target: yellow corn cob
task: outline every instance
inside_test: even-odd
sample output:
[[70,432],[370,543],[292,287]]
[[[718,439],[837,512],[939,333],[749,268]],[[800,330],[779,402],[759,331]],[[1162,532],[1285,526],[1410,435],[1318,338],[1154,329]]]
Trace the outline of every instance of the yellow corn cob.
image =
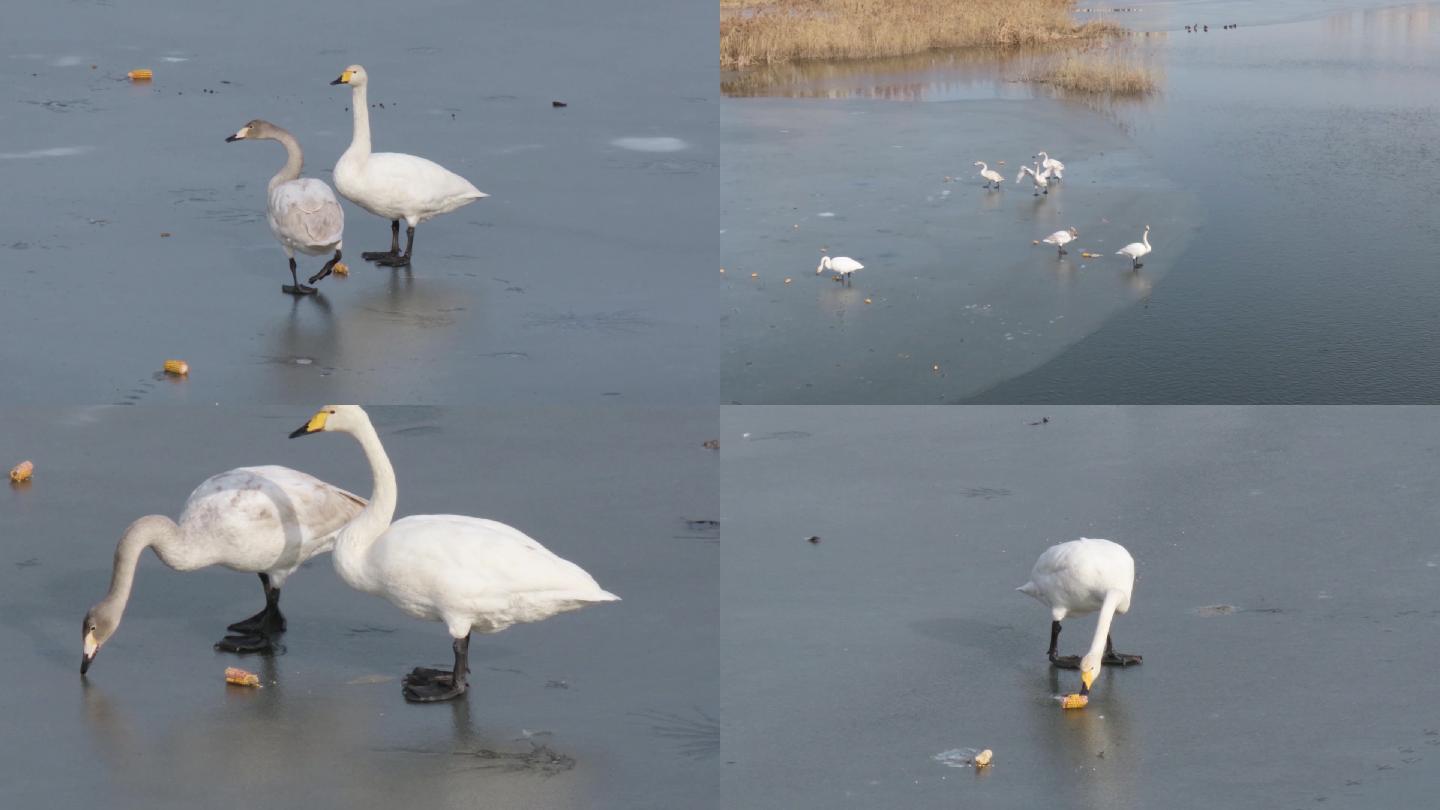
[[133,81],[148,81],[153,79],[153,70],[149,69],[136,69],[131,71],[126,75]]
[[349,271],[348,266],[342,262],[337,262],[332,269],[333,273],[337,275],[348,275]]
[[225,671],[226,683],[242,686],[260,687],[259,677],[257,675],[235,667],[228,667]]
[[164,361],[163,368],[166,373],[180,376],[184,376],[188,375],[189,369],[188,363],[182,360],[172,359],[168,359]]
[[993,752],[989,749],[985,749],[976,755],[971,762],[978,768],[983,768],[990,765],[993,757]]
[[26,460],[16,465],[9,473],[10,479],[13,482],[19,483],[27,481],[32,477],[34,466],[32,461]]
[[1061,707],[1064,709],[1074,709],[1083,708],[1088,705],[1088,696],[1079,694],[1071,694],[1064,696],[1061,700]]

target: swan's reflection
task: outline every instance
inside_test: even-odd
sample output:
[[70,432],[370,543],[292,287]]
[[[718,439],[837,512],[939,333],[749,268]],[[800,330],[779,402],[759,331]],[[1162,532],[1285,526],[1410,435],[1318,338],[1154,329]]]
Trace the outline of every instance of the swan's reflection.
[[[1125,701],[1123,671],[1108,668],[1103,669],[1087,708],[1076,710],[1061,710],[1056,701],[1037,701],[1032,704],[1034,713],[1032,725],[1039,733],[1035,736],[1046,743],[1042,753],[1048,760],[1050,772],[1068,775],[1067,806],[1103,810],[1136,806],[1135,788],[1143,746],[1139,740],[1134,739]],[[1052,696],[1074,692],[1078,684],[1078,672],[1049,667],[1047,683]]]

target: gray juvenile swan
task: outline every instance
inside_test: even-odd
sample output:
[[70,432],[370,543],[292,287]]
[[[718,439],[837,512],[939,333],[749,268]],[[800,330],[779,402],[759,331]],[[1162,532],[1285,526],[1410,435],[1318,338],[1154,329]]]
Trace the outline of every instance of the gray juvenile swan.
[[340,261],[344,220],[343,211],[329,185],[319,179],[299,177],[303,166],[303,154],[297,141],[291,133],[267,121],[257,119],[251,121],[234,134],[226,138],[227,143],[242,140],[274,140],[282,144],[287,152],[287,162],[268,184],[267,218],[271,229],[287,255],[293,284],[281,286],[284,292],[294,295],[315,294],[316,288],[299,283],[296,272],[295,250],[310,255],[322,255],[333,251],[334,255],[318,273],[308,279],[310,285],[329,275]]
[[82,676],[88,669],[97,653],[117,629],[129,598],[140,556],[149,547],[169,567],[182,572],[219,564],[236,571],[258,573],[267,601],[264,610],[229,627],[236,635],[225,637],[215,648],[232,652],[264,652],[273,649],[273,636],[285,629],[285,620],[278,607],[281,585],[302,563],[333,548],[337,532],[360,513],[367,501],[304,473],[278,466],[233,469],[205,480],[190,494],[178,523],[164,515],[145,515],[129,526],[116,547],[111,583],[107,595],[87,612],[83,625]]

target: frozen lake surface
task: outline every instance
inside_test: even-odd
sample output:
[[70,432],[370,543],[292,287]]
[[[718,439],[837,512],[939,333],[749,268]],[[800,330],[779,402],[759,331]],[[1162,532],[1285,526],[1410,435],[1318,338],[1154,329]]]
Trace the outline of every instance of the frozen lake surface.
[[[1440,724],[1426,708],[1440,699],[1433,672],[1440,562],[1434,527],[1440,516],[1440,432],[1433,409],[1175,407],[727,408],[722,416],[722,718],[722,793],[727,808],[1007,808],[1410,807],[1426,805],[1440,781]],[[1077,674],[1052,670],[1046,659],[1049,611],[1013,589],[1026,581],[1035,559],[1048,545],[1081,536],[1104,537],[1126,544],[1138,563],[1134,602],[1111,628],[1117,650],[1144,655],[1143,666],[1102,672],[1087,709],[1064,712],[1052,697],[1077,688]],[[965,747],[995,751],[989,771],[949,767],[934,757]],[[1095,619],[1067,620],[1060,641],[1062,654],[1087,647]]]

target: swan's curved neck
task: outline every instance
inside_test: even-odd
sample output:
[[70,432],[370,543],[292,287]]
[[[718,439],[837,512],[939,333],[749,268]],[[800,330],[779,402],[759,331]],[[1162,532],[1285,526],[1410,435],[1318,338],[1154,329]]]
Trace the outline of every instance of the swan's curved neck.
[[367,156],[371,153],[371,141],[368,110],[367,94],[365,85],[357,85],[352,87],[352,103],[353,131],[352,142],[346,153]]
[[1148,241],[1148,228],[1142,233],[1142,240],[1145,246],[1148,248],[1150,247],[1150,243]]
[[114,614],[114,620],[117,624],[130,596],[138,562],[145,549],[153,546],[162,547],[179,538],[180,528],[172,519],[163,515],[151,515],[140,518],[130,525],[117,545],[110,588],[100,605]]
[[367,420],[362,426],[350,431],[360,444],[371,467],[373,482],[372,496],[364,509],[338,534],[333,554],[337,571],[348,584],[363,589],[365,555],[371,545],[390,526],[396,505],[397,489],[394,471],[377,433]]
[[982,161],[977,164],[980,165],[983,172],[988,170],[988,164]]
[[1114,614],[1123,597],[1119,591],[1110,591],[1106,595],[1099,614],[1093,639],[1089,651],[1089,655],[1097,657],[1103,655],[1110,630]]
[[300,175],[303,168],[303,154],[298,142],[290,132],[276,128],[277,130],[272,139],[278,141],[285,148],[287,155],[287,161],[277,174],[269,181],[268,189],[272,190],[279,184],[297,179]]

